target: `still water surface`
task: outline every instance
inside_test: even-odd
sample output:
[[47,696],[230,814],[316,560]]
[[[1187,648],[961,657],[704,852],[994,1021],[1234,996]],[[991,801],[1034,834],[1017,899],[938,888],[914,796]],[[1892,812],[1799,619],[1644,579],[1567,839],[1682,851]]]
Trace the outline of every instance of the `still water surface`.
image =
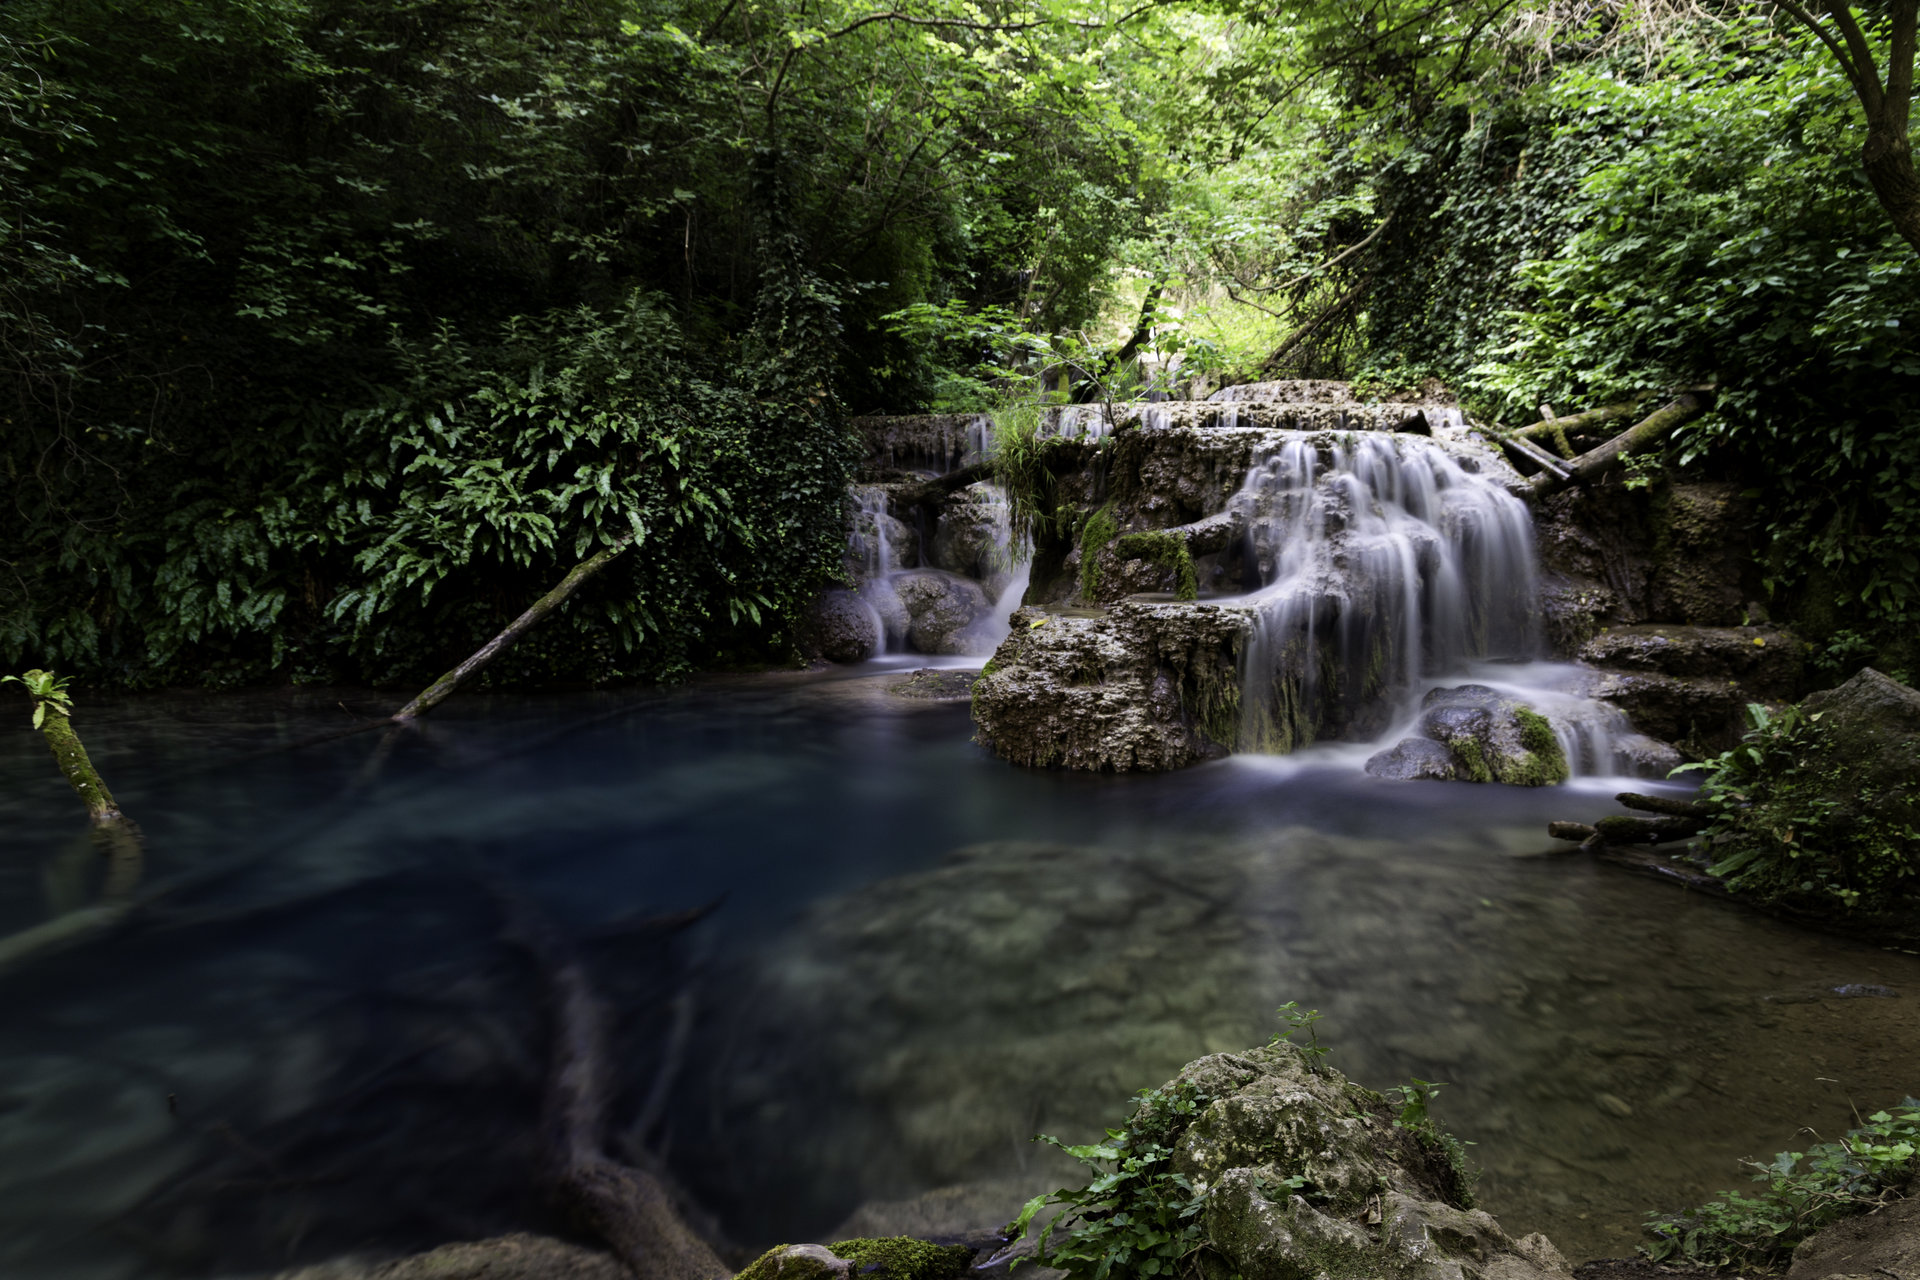
[[[1334,1065],[1375,1088],[1415,1078],[1447,1082],[1436,1111],[1473,1146],[1482,1199],[1514,1234],[1544,1229],[1574,1258],[1629,1252],[1643,1214],[1744,1184],[1738,1162],[1842,1131],[1850,1117],[1920,1091],[1920,958],[1806,933],[1552,850],[1544,823],[1608,812],[1612,785],[1541,791],[1369,779],[1350,766],[1238,758],[1166,777],[1094,777],[1013,770],[971,743],[965,704],[907,703],[874,676],[722,680],[667,694],[462,698],[396,742],[371,733],[283,754],[247,755],[382,710],[387,698],[339,691],[96,700],[75,723],[150,846],[141,908],[122,929],[0,972],[0,1274],[23,1277],[239,1276],[357,1250],[376,1254],[515,1229],[555,1230],[532,1180],[545,1036],[540,979],[500,936],[501,894],[532,898],[579,940],[621,1017],[622,1147],[660,1160],[741,1248],[850,1230],[937,1229],[990,1220],[1067,1173],[1027,1139],[1037,1131],[1084,1142],[1192,1056],[1264,1041],[1284,1000],[1321,1010]],[[76,804],[25,726],[0,736],[0,933],[30,928],[98,891]],[[709,907],[695,925],[661,917]]]

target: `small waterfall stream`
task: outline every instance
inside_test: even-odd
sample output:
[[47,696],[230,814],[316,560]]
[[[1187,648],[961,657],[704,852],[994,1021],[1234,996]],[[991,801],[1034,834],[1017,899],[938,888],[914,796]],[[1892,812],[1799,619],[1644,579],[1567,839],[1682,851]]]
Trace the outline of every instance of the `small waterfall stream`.
[[1246,529],[1246,577],[1261,584],[1246,598],[1257,607],[1244,670],[1242,749],[1286,751],[1417,686],[1423,677],[1458,670],[1469,658],[1531,658],[1537,646],[1531,517],[1524,503],[1420,436],[1370,433],[1333,438],[1295,434],[1254,464],[1228,509]]
[[1424,693],[1468,680],[1546,715],[1574,773],[1621,773],[1614,743],[1631,730],[1621,713],[1577,693],[1578,669],[1539,661],[1538,585],[1531,511],[1501,484],[1431,438],[1401,433],[1369,432],[1337,435],[1292,433],[1257,457],[1227,509],[1244,533],[1242,579],[1258,585],[1240,599],[1253,607],[1253,628],[1242,657],[1240,751],[1283,754],[1329,738],[1364,744],[1369,751],[1414,731]]

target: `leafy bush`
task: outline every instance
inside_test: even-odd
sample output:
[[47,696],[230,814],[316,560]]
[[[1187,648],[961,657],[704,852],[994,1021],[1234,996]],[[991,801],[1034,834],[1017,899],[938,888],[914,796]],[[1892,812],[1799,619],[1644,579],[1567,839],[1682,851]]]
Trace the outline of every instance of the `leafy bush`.
[[1709,761],[1682,766],[1676,771],[1705,770],[1700,798],[1715,814],[1704,833],[1710,873],[1724,878],[1729,889],[1768,901],[1796,903],[1817,908],[1882,907],[1915,871],[1920,832],[1877,815],[1846,768],[1829,756],[1827,737],[1818,723],[1822,715],[1791,707],[1776,717],[1760,704],[1747,705],[1752,727],[1740,744]]
[[1652,1216],[1648,1228],[1655,1242],[1642,1251],[1656,1261],[1681,1261],[1717,1267],[1767,1268],[1782,1264],[1796,1245],[1827,1224],[1867,1211],[1899,1196],[1899,1189],[1916,1170],[1916,1152],[1920,1152],[1920,1100],[1908,1098],[1895,1110],[1877,1112],[1838,1142],[1814,1144],[1805,1152],[1780,1152],[1770,1163],[1751,1162],[1756,1182],[1767,1184],[1758,1196],[1726,1192],[1721,1199],[1682,1214]]

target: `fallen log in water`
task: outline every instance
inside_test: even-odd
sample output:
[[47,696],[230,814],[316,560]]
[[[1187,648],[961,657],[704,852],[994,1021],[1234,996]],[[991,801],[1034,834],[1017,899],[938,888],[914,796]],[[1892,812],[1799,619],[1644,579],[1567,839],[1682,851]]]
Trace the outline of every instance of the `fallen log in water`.
[[1643,793],[1623,792],[1615,796],[1618,802],[1629,809],[1687,818],[1710,819],[1715,815],[1713,809],[1700,802],[1648,795]]
[[1686,839],[1699,834],[1706,824],[1704,819],[1698,819],[1666,816],[1654,818],[1623,816],[1612,816],[1599,819],[1593,826],[1596,832],[1609,844],[1654,844],[1672,840]]
[[519,637],[567,600],[579,587],[625,551],[636,539],[637,533],[629,531],[574,568],[560,582],[497,635],[459,665],[442,676],[391,717],[394,723],[404,723],[426,713],[450,695],[467,679],[476,674],[509,648]]

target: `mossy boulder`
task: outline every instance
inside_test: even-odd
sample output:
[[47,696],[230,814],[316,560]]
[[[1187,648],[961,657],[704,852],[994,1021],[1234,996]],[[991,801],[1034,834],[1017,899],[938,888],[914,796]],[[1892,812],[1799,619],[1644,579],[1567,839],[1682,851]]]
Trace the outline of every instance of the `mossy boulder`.
[[1423,700],[1417,735],[1371,757],[1365,768],[1372,775],[1399,780],[1422,779],[1455,780],[1525,786],[1549,786],[1566,781],[1570,773],[1566,754],[1550,721],[1537,711],[1484,685],[1472,684],[1431,691]]
[[908,1237],[852,1238],[829,1245],[784,1245],[768,1251],[740,1272],[735,1280],[848,1280],[852,1276],[871,1277],[875,1280],[956,1280],[967,1272],[975,1252],[964,1245],[943,1245]]
[[1239,1053],[1210,1055],[1190,1064],[1155,1097],[1199,1096],[1207,1100],[1175,1143],[1173,1166],[1202,1198],[1206,1247],[1197,1257],[1212,1280],[1235,1276],[1248,1280],[1565,1280],[1566,1262],[1543,1236],[1511,1239],[1491,1216],[1473,1207],[1456,1149],[1424,1120],[1403,1124],[1388,1101],[1286,1043]]
[[817,595],[802,620],[796,636],[802,653],[837,663],[853,663],[863,661],[878,651],[883,639],[882,622],[876,611],[856,593],[842,588],[830,588]]
[[1812,694],[1802,702],[1802,709],[1819,725],[1823,762],[1838,785],[1829,799],[1856,818],[1871,816],[1888,823],[1920,827],[1920,692],[1868,667],[1836,688]]

